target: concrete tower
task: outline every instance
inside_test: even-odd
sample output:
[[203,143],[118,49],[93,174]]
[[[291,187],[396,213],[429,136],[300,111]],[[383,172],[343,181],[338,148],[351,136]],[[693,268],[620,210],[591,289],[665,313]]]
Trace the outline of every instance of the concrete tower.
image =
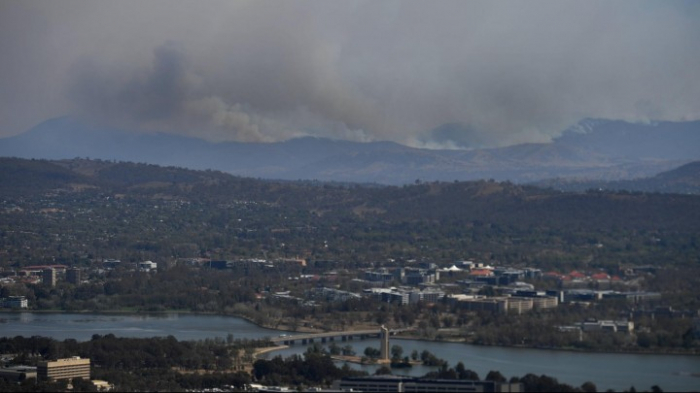
[[390,349],[389,344],[389,330],[382,324],[380,331],[380,344],[381,360],[389,360],[390,355],[389,353]]

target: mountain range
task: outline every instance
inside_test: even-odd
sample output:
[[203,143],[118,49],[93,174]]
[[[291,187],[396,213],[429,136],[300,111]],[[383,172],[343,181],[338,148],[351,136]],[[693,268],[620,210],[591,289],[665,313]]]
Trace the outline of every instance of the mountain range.
[[374,142],[364,143],[308,137],[273,143],[210,142],[195,138],[163,133],[147,133],[111,128],[94,127],[70,117],[62,117],[49,120],[17,136],[0,139],[0,156],[26,158],[63,159],[81,157],[138,162],[195,169],[212,169],[249,177],[290,180],[304,179],[309,180],[394,184],[405,184],[420,181],[441,181],[491,179],[521,183],[559,178],[604,181],[616,181],[653,176],[700,159],[700,122],[660,122],[640,124],[606,120],[584,120],[549,143],[523,144],[505,147],[464,150],[437,150],[413,148],[390,142]]

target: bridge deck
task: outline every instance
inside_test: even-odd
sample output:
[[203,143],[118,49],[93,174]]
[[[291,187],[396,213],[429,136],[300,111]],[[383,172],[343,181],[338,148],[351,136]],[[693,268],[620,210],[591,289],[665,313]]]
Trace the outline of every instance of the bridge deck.
[[[305,341],[317,339],[332,338],[339,338],[357,336],[371,336],[380,334],[380,329],[373,329],[371,330],[339,331],[319,333],[315,333],[292,335],[276,337],[271,339],[272,342],[277,343],[289,343],[297,341]],[[395,329],[388,332],[392,335],[409,329]]]

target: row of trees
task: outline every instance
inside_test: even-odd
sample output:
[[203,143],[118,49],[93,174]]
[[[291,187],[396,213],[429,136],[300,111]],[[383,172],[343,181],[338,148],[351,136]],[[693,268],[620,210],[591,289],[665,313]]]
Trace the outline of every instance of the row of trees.
[[132,370],[140,368],[150,369],[167,368],[179,368],[189,370],[227,370],[232,368],[243,350],[273,345],[268,340],[212,339],[196,341],[179,341],[172,336],[147,338],[123,338],[109,334],[104,336],[94,335],[91,340],[84,342],[68,339],[61,341],[39,336],[27,337],[0,337],[0,352],[16,354],[12,362],[16,364],[24,364],[33,365],[41,359],[52,359],[79,356],[91,359],[94,369],[117,370]]
[[[10,364],[27,365],[36,365],[39,360],[79,356],[91,359],[92,378],[107,380],[114,384],[117,391],[181,391],[189,389],[219,388],[224,385],[231,385],[241,389],[252,380],[250,375],[240,370],[243,353],[252,353],[254,349],[271,345],[267,340],[257,340],[211,339],[196,341],[179,341],[172,336],[160,338],[122,338],[109,334],[104,336],[94,335],[90,341],[82,342],[70,339],[59,341],[44,337],[0,337],[0,352],[16,354]],[[27,381],[21,384],[9,384],[0,379],[0,391],[66,391],[58,385],[43,383],[35,385],[35,381]]]

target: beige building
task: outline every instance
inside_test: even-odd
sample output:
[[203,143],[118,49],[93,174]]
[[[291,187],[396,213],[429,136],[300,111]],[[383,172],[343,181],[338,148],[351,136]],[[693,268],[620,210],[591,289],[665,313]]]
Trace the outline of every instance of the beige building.
[[52,381],[78,378],[82,378],[86,380],[90,380],[90,359],[83,359],[79,357],[70,357],[72,358],[60,359],[53,361],[43,361],[38,363],[37,368],[37,375],[39,380],[48,380]]
[[109,382],[101,380],[92,380],[92,382],[98,392],[111,391],[114,389],[114,385],[109,383]]
[[450,300],[455,304],[471,311],[488,311],[496,313],[504,313],[521,314],[536,309],[543,309],[556,308],[558,305],[558,298],[548,296],[538,297],[515,297],[502,296],[490,297],[475,295],[451,295]]
[[559,303],[557,297],[551,296],[544,296],[540,297],[536,297],[532,298],[533,300],[533,308],[541,310],[542,309],[549,309],[558,307]]

